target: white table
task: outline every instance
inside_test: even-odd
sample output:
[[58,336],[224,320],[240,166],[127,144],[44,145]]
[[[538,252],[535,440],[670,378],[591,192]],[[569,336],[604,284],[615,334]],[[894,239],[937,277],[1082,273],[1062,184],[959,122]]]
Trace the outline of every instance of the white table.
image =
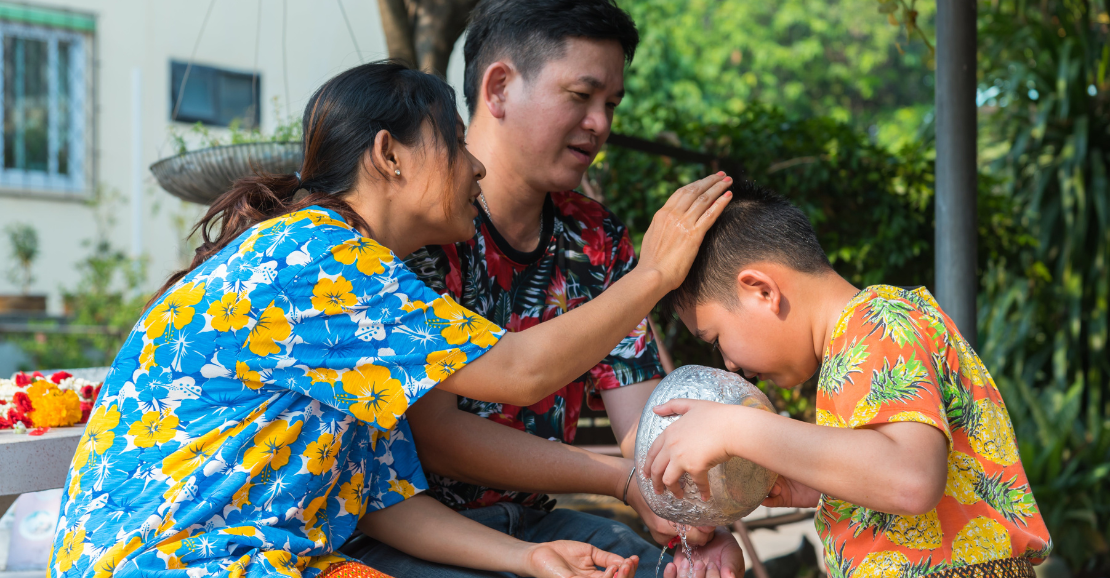
[[7,430],[0,431],[0,516],[6,511],[20,494],[64,487],[72,459],[84,430],[84,424],[75,427],[53,428],[41,436],[32,436]]

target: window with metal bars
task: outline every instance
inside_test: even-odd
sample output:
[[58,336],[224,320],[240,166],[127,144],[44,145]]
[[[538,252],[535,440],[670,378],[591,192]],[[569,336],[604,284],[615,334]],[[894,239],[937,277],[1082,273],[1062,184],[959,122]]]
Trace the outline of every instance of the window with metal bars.
[[88,118],[86,100],[90,89],[86,72],[88,35],[78,31],[0,20],[0,110],[3,116],[3,137],[0,141],[0,187],[10,189],[79,192],[87,189],[86,155]]

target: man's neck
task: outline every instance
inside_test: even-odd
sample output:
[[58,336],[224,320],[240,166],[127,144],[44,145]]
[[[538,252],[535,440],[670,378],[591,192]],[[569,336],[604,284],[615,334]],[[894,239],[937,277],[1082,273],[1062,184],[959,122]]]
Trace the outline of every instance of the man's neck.
[[488,208],[489,217],[500,234],[514,249],[527,253],[537,249],[541,241],[542,217],[543,207],[548,191],[537,189],[529,184],[524,174],[511,164],[512,155],[504,154],[505,143],[496,138],[494,127],[488,125],[497,121],[491,118],[474,118],[467,134],[468,148],[486,167],[487,175],[480,183],[485,203],[479,202],[484,211]]
[[817,359],[821,360],[828,349],[835,327],[844,309],[860,290],[833,271],[818,277],[819,281],[812,289],[814,295],[817,299],[818,306],[814,310],[813,329],[814,349]]

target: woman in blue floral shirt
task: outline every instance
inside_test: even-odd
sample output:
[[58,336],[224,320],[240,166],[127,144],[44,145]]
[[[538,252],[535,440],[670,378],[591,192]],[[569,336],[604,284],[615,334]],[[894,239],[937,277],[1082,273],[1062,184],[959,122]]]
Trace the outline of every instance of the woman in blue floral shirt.
[[132,331],[114,363],[73,460],[49,569],[50,577],[164,576],[368,575],[372,572],[333,553],[359,523],[366,533],[401,550],[433,561],[533,576],[628,576],[637,563],[577,542],[526,544],[463,517],[419,493],[427,488],[404,412],[433,386],[472,398],[521,405],[535,402],[590,368],[642,319],[658,299],[681,282],[703,234],[728,199],[728,181],[718,174],[680,190],[657,216],[645,239],[640,266],[592,303],[527,331],[511,334],[422,285],[400,259],[422,246],[470,239],[483,166],[466,151],[452,89],[440,79],[390,63],[372,63],[346,71],[323,85],[310,100],[303,119],[305,156],[300,174],[243,178],[214,204],[197,227],[205,240],[190,268],[171,277]]

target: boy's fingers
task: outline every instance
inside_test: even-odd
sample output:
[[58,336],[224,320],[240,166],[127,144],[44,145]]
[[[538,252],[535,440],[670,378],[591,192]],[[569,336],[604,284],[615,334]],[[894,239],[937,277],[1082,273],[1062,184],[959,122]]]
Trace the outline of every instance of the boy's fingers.
[[678,415],[682,415],[688,412],[690,408],[690,400],[686,399],[673,399],[665,403],[654,407],[653,410],[656,414],[661,416]]
[[698,488],[702,501],[707,503],[711,498],[711,490],[709,485],[708,470],[696,474],[691,472],[691,477]]
[[666,487],[663,481],[663,477],[668,465],[668,458],[665,456],[660,460],[658,454],[661,449],[661,443],[662,435],[651,448],[656,450],[656,455],[654,461],[648,463],[648,471],[652,484],[653,489],[656,494],[662,494]]
[[721,573],[716,563],[712,562],[707,563],[705,577],[708,578],[721,578]]
[[684,498],[685,492],[682,483],[682,472],[681,468],[676,466],[673,461],[667,465],[666,469],[661,478],[664,486],[677,498]]
[[677,578],[678,574],[678,570],[676,565],[673,561],[667,564],[664,570],[664,578]]

